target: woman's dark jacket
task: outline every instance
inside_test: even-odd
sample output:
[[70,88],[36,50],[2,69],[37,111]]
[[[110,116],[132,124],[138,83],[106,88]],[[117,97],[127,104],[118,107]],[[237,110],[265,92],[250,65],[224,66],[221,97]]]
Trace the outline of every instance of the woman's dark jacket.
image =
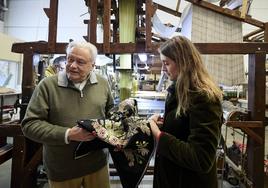
[[176,119],[175,115],[176,113],[177,101],[175,95],[175,90],[174,85],[168,89],[169,93],[166,100],[164,123],[163,127],[160,129],[165,133],[160,136],[155,159],[154,178],[154,188],[195,188],[199,187],[206,188],[217,188],[216,156],[216,152],[220,135],[222,120],[222,110],[220,101],[218,102],[210,102],[206,96],[195,93],[191,94],[192,105],[185,115],[182,115]]

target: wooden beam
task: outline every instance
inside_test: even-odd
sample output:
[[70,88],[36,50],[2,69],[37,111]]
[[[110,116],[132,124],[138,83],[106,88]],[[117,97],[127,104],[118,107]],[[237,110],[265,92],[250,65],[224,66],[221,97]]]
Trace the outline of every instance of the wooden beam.
[[148,51],[152,50],[152,24],[151,19],[153,15],[152,16],[153,11],[153,7],[152,0],[146,0],[146,6],[145,4],[146,14],[146,19],[145,17],[146,21],[145,20],[146,24],[146,37],[145,48],[146,50],[144,51]]
[[255,128],[262,128],[263,126],[263,122],[261,121],[228,121],[226,122],[226,126],[227,126],[235,128],[239,128],[240,129],[248,135],[248,138],[250,138],[259,143],[260,144],[264,144],[264,139],[253,131],[252,129]]
[[22,135],[19,135],[14,137],[13,146],[12,168],[11,169],[11,188],[37,187],[36,186],[36,177],[34,174],[36,171],[38,164],[40,164],[41,160],[42,160],[40,152],[39,153],[35,152],[41,149],[39,148],[43,148],[41,144],[30,140]]
[[268,42],[268,22],[265,23],[264,32],[264,42]]
[[48,43],[46,42],[27,42],[23,43],[13,43],[11,51],[13,52],[20,53],[27,53],[27,51],[31,50],[34,52],[32,53],[47,54],[65,54],[66,52],[66,45],[67,47],[68,43],[57,43],[54,50],[50,50],[48,47]]
[[90,37],[89,39],[90,33],[90,20],[86,19],[87,20],[83,20],[84,24],[88,25],[87,26],[87,35],[82,37],[85,39],[88,43],[90,39]]
[[265,30],[261,28],[258,29],[247,34],[243,36],[243,41],[245,41],[249,40],[250,37],[257,34],[262,32],[263,31]]
[[110,49],[111,29],[110,30],[111,23],[111,0],[104,0],[104,7],[103,24],[103,51],[108,52],[106,53],[110,53]]
[[[23,63],[22,82],[22,87],[21,85],[22,91],[21,103],[20,114],[20,119],[21,121],[26,112],[27,106],[29,102],[32,95],[32,93],[35,87],[35,81],[33,75],[34,74],[33,67],[33,54],[34,56],[33,48],[29,47],[31,48],[26,48],[24,52],[23,53]],[[49,50],[48,44],[47,47]]]
[[242,4],[241,13],[241,18],[243,18],[244,19],[247,13],[248,1],[249,0],[243,0]]
[[45,13],[49,20],[50,14],[50,9],[48,8],[43,8],[43,9]]
[[6,144],[5,146],[1,147],[0,148],[0,165],[5,162],[11,158],[12,158],[13,145],[11,144]]
[[192,3],[193,4],[198,6],[218,13],[243,22],[253,25],[260,28],[264,29],[264,23],[255,19],[254,19],[249,16],[244,17],[246,18],[241,18],[241,12],[239,11],[232,10],[220,7],[213,4],[205,1],[195,0],[185,0]]
[[169,8],[157,3],[154,3],[154,4],[157,8],[158,9],[170,14],[178,17],[181,17],[181,13],[175,10]]
[[176,8],[176,12],[179,12],[179,9],[181,1],[182,0],[178,0],[177,3]]
[[259,33],[261,34],[258,34],[251,38],[251,41],[254,42],[254,41],[257,42],[257,41],[262,42],[264,39],[264,33]]
[[15,137],[13,136],[23,135],[20,124],[7,124],[5,125],[0,125],[0,136]]
[[[249,54],[254,53],[260,51],[264,51],[268,53],[268,43],[194,43],[198,50],[203,54]],[[132,43],[121,43],[111,44],[111,54],[116,53],[120,54],[125,53],[140,53],[144,52],[149,53],[158,53],[158,48],[161,43],[152,43],[152,48],[149,50],[144,48],[144,42],[137,42],[136,44]],[[102,49],[102,44],[97,44],[98,49]],[[98,52],[100,53],[104,53],[106,52],[100,51]]]
[[261,145],[264,145],[264,140],[258,133],[254,132],[255,131],[247,127],[242,127],[241,130],[245,132],[248,136],[248,138],[254,140],[254,142],[256,142]]
[[10,187],[13,188],[22,188],[23,173],[24,163],[25,165],[26,148],[26,144],[25,140],[26,138],[22,135],[20,136],[18,136],[14,137],[13,144],[13,155],[12,159],[11,176],[11,183]]
[[235,128],[241,128],[245,127],[252,128],[261,128],[263,125],[262,121],[226,121],[226,126],[229,126]]
[[46,11],[44,12],[48,15],[49,19],[48,43],[48,49],[52,51],[56,49],[55,48],[57,40],[57,27],[58,5],[58,0],[50,0],[50,6],[49,11],[44,10]]
[[23,180],[24,184],[29,184],[29,177],[31,177],[35,175],[37,166],[40,164],[41,164],[42,160],[42,152],[43,148],[41,145],[31,157],[30,161],[26,164],[23,170],[23,175],[24,179]]
[[255,53],[261,51],[268,52],[268,43],[195,43],[195,45],[202,54],[248,54]]
[[87,0],[90,1],[90,25],[88,26],[89,32],[88,41],[92,43],[92,44],[96,44],[97,40],[96,39],[97,21],[97,5],[98,1],[92,0]]
[[[250,120],[257,121],[265,121],[265,102],[262,101],[265,99],[265,64],[266,56],[267,52],[259,51],[254,54],[249,54],[249,62],[248,67],[249,71],[248,78],[248,109],[250,112]],[[263,163],[264,157],[263,159],[264,153],[264,142],[261,143],[250,137],[247,140],[247,166],[248,172],[247,174],[249,178],[253,183],[253,187],[264,187],[264,176]],[[264,141],[264,125],[260,128],[254,128],[252,131],[258,135]]]
[[116,21],[112,22],[113,26],[113,34],[112,32],[113,36],[113,41],[111,42],[115,43],[118,43],[119,41],[119,37],[117,35],[119,24],[118,26],[118,21],[114,20]]
[[[194,43],[198,50],[203,54],[249,54],[261,51],[268,53],[268,43],[255,43],[250,43]],[[32,49],[34,53],[47,54],[52,54],[50,53],[59,54],[66,54],[66,47],[69,43],[57,43],[55,51],[49,51],[47,42],[27,42],[25,43],[14,43],[12,46],[12,52],[21,53],[25,53],[28,49]],[[147,51],[146,52],[144,40],[136,43],[112,43],[110,47],[110,54],[136,53],[140,53],[144,52],[153,53],[158,53],[158,48],[161,43],[152,43],[152,49]],[[103,51],[103,44],[95,44],[99,50],[99,54],[104,54],[108,52]]]

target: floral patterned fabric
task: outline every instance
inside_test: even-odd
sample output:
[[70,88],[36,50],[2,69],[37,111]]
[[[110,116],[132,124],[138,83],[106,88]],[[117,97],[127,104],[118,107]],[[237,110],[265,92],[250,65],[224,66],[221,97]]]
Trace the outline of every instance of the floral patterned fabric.
[[75,152],[75,158],[77,159],[86,155],[95,149],[108,148],[120,178],[123,187],[137,187],[143,177],[152,155],[154,150],[154,140],[146,119],[137,116],[137,102],[133,99],[126,99],[110,111],[108,119],[102,120],[80,120],[76,123],[80,126],[91,132],[96,131],[97,138],[88,142],[81,142]]

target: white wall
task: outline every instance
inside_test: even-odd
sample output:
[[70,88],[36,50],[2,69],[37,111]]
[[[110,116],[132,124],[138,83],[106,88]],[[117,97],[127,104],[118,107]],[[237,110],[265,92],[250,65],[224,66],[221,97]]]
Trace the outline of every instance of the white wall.
[[[47,41],[48,37],[48,19],[46,15],[43,10],[43,8],[49,8],[49,0],[10,0],[9,5],[9,10],[7,15],[7,19],[5,23],[5,33],[12,36],[22,39],[26,41],[34,41],[43,40]],[[79,40],[83,40],[83,35],[87,35],[87,28],[85,24],[83,24],[83,20],[89,18],[89,13],[81,17],[81,15],[87,12],[87,8],[82,0],[77,1],[69,0],[59,0],[58,21],[58,29],[57,42],[66,42],[70,39]]]
[[[266,0],[253,0],[251,6],[250,12],[249,13],[252,17],[253,18],[263,22],[268,22],[268,1]],[[244,35],[250,33],[250,32],[255,30],[259,28],[245,23],[243,25],[243,33]]]
[[22,42],[22,41],[15,38],[14,38],[2,33],[0,33],[0,51],[0,60],[5,60],[9,61],[20,62],[22,58],[22,55],[17,53],[11,52],[12,44],[16,42]]
[[8,75],[12,75],[11,79],[7,87],[14,88],[12,89],[20,90],[20,86],[18,86],[21,82],[21,69],[21,64],[23,56],[22,54],[16,53],[11,52],[12,44],[16,42],[22,42],[22,41],[4,34],[0,32],[0,57],[0,61],[2,66],[0,66],[0,76],[2,79],[6,79]]
[[[163,11],[159,10],[157,10],[157,14],[162,22],[163,23],[170,23],[175,26],[179,24],[180,18],[169,14]],[[160,0],[153,0],[153,2],[160,4],[169,8],[175,10],[177,5],[177,0],[164,0],[166,1]],[[184,8],[189,2],[182,0],[179,8],[179,12],[182,12]]]
[[4,31],[4,22],[2,21],[0,21],[0,33],[3,33]]

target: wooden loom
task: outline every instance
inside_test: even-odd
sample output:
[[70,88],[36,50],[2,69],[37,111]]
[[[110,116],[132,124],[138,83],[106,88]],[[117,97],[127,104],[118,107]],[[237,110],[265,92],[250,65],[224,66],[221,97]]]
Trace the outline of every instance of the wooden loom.
[[[241,129],[248,130],[249,137],[247,145],[248,158],[248,162],[247,166],[249,179],[253,182],[253,187],[263,187],[264,178],[263,165],[260,161],[263,161],[264,151],[264,127],[263,122],[265,118],[265,104],[263,99],[265,99],[265,59],[268,52],[268,24],[253,19],[247,16],[242,18],[239,12],[228,10],[206,2],[198,0],[187,0],[198,6],[202,7],[256,26],[264,30],[265,43],[194,43],[202,54],[248,54],[249,58],[248,67],[249,67],[248,80],[248,115],[249,119],[246,121],[239,121],[229,122],[228,124]],[[88,28],[88,33],[84,38],[97,46],[100,54],[145,53],[156,53],[160,42],[152,40],[153,34],[151,30],[151,18],[157,8],[178,16],[182,14],[163,6],[153,3],[152,0],[138,0],[137,5],[138,9],[137,13],[145,16],[144,25],[138,29],[144,37],[137,39],[136,43],[119,43],[116,36],[116,31],[119,26],[116,20],[111,20],[111,14],[116,14],[116,10],[113,7],[113,0],[103,0],[103,10],[104,14],[103,21],[103,29],[104,39],[103,43],[96,43],[96,38],[97,16],[100,4],[93,0],[87,0],[86,4],[91,10],[90,18],[84,22]],[[0,136],[4,137],[9,136],[14,138],[12,153],[12,162],[11,183],[11,188],[28,187],[34,187],[36,180],[34,176],[37,166],[41,162],[42,156],[42,149],[41,145],[29,140],[23,136],[19,122],[11,123],[0,126]],[[58,0],[50,0],[50,8],[43,8],[49,19],[49,25],[48,42],[36,42],[14,43],[11,51],[24,54],[23,65],[22,98],[20,116],[21,120],[24,116],[27,105],[35,87],[32,74],[33,70],[33,56],[35,53],[44,54],[65,54],[65,48],[68,43],[59,43],[56,41],[57,35]],[[11,157],[9,151],[9,156],[0,154],[0,163]],[[145,11],[141,9],[141,5],[145,5]],[[110,36],[114,36],[112,42]],[[111,24],[114,29],[110,30]]]

